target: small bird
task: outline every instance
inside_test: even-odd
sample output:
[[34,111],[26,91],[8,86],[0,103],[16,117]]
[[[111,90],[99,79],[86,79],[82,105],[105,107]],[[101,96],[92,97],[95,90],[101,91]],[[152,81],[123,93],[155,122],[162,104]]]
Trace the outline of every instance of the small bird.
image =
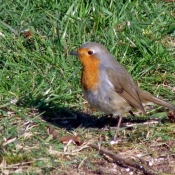
[[115,142],[117,139],[118,132],[121,122],[122,118],[126,112],[130,112],[132,115],[132,108],[137,108],[142,111],[143,114],[146,114],[144,107],[145,105],[156,104],[163,106],[171,110],[175,110],[175,105],[164,101],[153,96],[149,93],[141,89],[140,89],[124,66],[122,66],[110,52],[102,45],[94,42],[90,42],[83,45],[75,52],[71,52],[72,56],[73,55],[79,56],[83,66],[81,79],[82,89],[86,100],[95,108],[107,114],[111,114],[115,117],[119,116],[119,119],[114,138]]

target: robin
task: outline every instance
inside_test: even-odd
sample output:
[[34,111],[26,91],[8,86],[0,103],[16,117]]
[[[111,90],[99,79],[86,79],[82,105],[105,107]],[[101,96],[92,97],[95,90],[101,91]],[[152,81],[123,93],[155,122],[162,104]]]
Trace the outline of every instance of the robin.
[[145,105],[156,104],[163,106],[171,110],[175,110],[175,105],[164,101],[153,96],[149,93],[139,88],[135,82],[132,77],[125,68],[125,67],[121,65],[109,51],[102,45],[94,42],[90,42],[83,45],[75,52],[71,52],[72,56],[73,55],[79,56],[83,66],[81,80],[83,93],[87,101],[95,108],[107,114],[111,114],[115,117],[119,116],[119,119],[117,127],[114,138],[114,141],[116,141],[118,132],[121,122],[122,118],[126,112],[130,112],[132,115],[132,109],[137,108],[142,111],[143,114],[146,114],[144,107]]

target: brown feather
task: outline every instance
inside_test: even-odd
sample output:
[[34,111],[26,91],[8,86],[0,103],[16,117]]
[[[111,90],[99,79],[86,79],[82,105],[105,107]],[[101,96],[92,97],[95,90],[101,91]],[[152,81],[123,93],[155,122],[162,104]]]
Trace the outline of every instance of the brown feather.
[[117,70],[120,71],[117,75],[115,70],[111,68],[107,68],[106,72],[107,72],[109,79],[114,86],[117,93],[121,95],[128,103],[130,105],[139,109],[145,114],[147,114],[146,113],[142,104],[142,102],[138,93],[138,87],[132,78],[130,74],[126,71],[124,67],[123,68],[121,67],[122,69]]
[[175,105],[162,100],[157,98],[153,96],[149,93],[139,88],[139,93],[142,103],[152,102],[159,105],[163,106],[171,110],[174,110],[175,112]]

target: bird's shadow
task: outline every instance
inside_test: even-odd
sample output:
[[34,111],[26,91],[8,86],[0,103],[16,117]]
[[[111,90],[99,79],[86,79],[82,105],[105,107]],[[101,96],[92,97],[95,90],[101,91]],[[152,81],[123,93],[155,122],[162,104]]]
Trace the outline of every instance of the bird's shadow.
[[[111,117],[113,116],[111,115],[100,115],[99,117],[89,113],[90,112],[85,112],[76,110],[69,108],[63,107],[59,107],[60,105],[59,104],[55,104],[52,102],[46,102],[40,98],[36,99],[37,98],[33,99],[31,95],[30,97],[22,97],[17,103],[18,106],[28,107],[32,107],[37,108],[40,114],[41,118],[50,124],[52,124],[58,127],[63,128],[69,130],[73,130],[79,127],[90,128],[102,128],[106,126],[115,127],[116,127],[118,122],[118,118]],[[148,118],[146,119],[138,119],[137,117],[133,119],[133,116],[132,118],[128,117],[130,118],[123,118],[122,123],[130,122],[133,123],[141,123],[148,120]]]

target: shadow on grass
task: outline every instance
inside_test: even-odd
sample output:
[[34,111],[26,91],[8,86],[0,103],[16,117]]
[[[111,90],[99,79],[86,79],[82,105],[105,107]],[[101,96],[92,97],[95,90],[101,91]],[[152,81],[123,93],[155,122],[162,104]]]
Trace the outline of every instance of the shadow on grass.
[[[42,113],[41,118],[42,116],[42,119],[49,123],[61,128],[64,128],[68,130],[73,130],[79,127],[90,128],[102,128],[106,126],[114,127],[117,126],[118,121],[118,117],[116,118],[112,117],[112,115],[102,115],[96,116],[80,111],[75,110],[69,108],[59,107],[59,104],[55,104],[51,102],[47,103],[39,98],[34,100],[33,98],[32,100],[32,96],[28,97],[24,97],[20,99],[17,103],[18,106],[27,107],[33,107],[38,109],[39,113]],[[140,123],[144,122],[148,120],[148,118],[126,117],[128,118],[123,118],[122,123],[130,122],[135,123]]]

